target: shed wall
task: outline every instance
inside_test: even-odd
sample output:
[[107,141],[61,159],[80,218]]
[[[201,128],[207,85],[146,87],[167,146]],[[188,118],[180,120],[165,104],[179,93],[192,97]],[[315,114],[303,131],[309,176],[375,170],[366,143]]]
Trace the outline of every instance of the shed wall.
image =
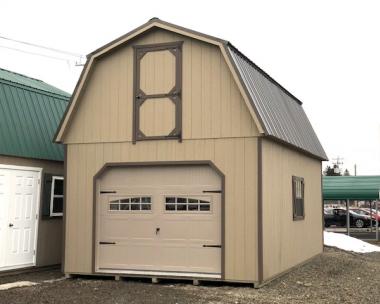
[[[62,218],[43,219],[42,216],[42,201],[41,201],[39,215],[37,247],[36,266],[43,266],[61,264],[62,252]],[[60,175],[64,175],[64,167],[63,162],[32,159],[0,155],[0,163],[2,164],[20,166],[25,166],[43,168],[42,174],[47,173]],[[41,188],[41,200],[43,199],[43,191]]]
[[225,175],[225,280],[257,281],[257,138],[226,138],[224,139],[216,139],[184,140],[181,144],[177,141],[151,141],[139,142],[135,145],[129,142],[117,143],[68,144],[67,152],[67,175],[66,224],[65,273],[92,274],[93,194],[93,178],[106,162],[128,162],[206,160],[211,160]]
[[[154,29],[137,38],[132,40],[126,45],[116,50],[112,53],[96,61],[79,101],[78,107],[65,136],[64,142],[68,144],[73,143],[123,142],[132,140],[133,68],[133,45],[183,41],[183,88],[182,93],[183,115],[182,138],[189,139],[231,137],[244,137],[258,135],[258,130],[251,116],[228,67],[218,47],[168,31],[160,29]],[[151,77],[145,81],[156,82],[155,77],[170,78],[172,71],[164,68],[161,73],[157,73],[155,65],[149,65],[147,73]],[[154,114],[151,118],[146,119],[154,121]]]
[[[264,281],[322,252],[323,246],[322,203],[321,176],[321,162],[285,146],[269,140],[263,140],[262,149],[263,164],[262,168],[263,194],[263,239]],[[305,182],[305,220],[293,221],[292,180],[292,175],[303,177]]]

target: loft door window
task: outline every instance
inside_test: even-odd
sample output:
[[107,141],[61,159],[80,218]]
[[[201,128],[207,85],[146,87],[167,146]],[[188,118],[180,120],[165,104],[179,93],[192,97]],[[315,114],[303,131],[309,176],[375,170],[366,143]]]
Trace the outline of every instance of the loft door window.
[[174,42],[172,43],[167,43],[148,45],[140,45],[134,47],[134,100],[133,123],[133,141],[157,139],[176,139],[181,140],[182,110],[181,100],[182,86],[182,42]]

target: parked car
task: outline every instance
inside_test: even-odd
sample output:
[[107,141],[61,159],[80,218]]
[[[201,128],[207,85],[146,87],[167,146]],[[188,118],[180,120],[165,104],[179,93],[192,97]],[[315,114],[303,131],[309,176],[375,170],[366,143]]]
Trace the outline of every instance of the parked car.
[[[334,208],[324,212],[325,227],[336,226],[345,227],[347,222],[346,209]],[[350,222],[350,227],[362,228],[371,226],[371,219],[369,216],[356,213],[354,211],[350,210],[349,214]]]
[[372,218],[375,222],[377,218],[377,220],[380,221],[380,214],[377,214],[376,216],[376,211],[373,210],[371,214],[371,211],[369,209],[357,208],[350,208],[350,212],[352,210],[354,212],[358,214],[365,215]]

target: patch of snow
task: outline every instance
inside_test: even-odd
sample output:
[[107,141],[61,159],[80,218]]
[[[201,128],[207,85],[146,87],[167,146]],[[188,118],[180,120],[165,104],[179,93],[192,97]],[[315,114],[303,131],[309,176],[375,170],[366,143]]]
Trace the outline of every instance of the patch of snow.
[[62,278],[54,279],[47,280],[41,281],[44,283],[52,283],[62,281],[66,279],[65,277],[60,277]]
[[34,282],[28,281],[20,281],[16,282],[3,284],[0,285],[0,290],[7,290],[13,288],[21,287],[25,287],[37,285],[39,284]]
[[380,247],[349,236],[344,234],[338,233],[328,232],[324,231],[324,244],[327,246],[335,247],[339,248],[343,250],[361,253],[380,252]]

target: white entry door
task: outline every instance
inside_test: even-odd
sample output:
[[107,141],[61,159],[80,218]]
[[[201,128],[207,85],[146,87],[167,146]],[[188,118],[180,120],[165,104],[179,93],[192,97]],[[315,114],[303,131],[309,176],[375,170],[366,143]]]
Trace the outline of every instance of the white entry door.
[[19,268],[23,267],[34,266],[36,260],[35,256],[38,218],[39,184],[41,170],[39,169],[0,165],[0,270]]

